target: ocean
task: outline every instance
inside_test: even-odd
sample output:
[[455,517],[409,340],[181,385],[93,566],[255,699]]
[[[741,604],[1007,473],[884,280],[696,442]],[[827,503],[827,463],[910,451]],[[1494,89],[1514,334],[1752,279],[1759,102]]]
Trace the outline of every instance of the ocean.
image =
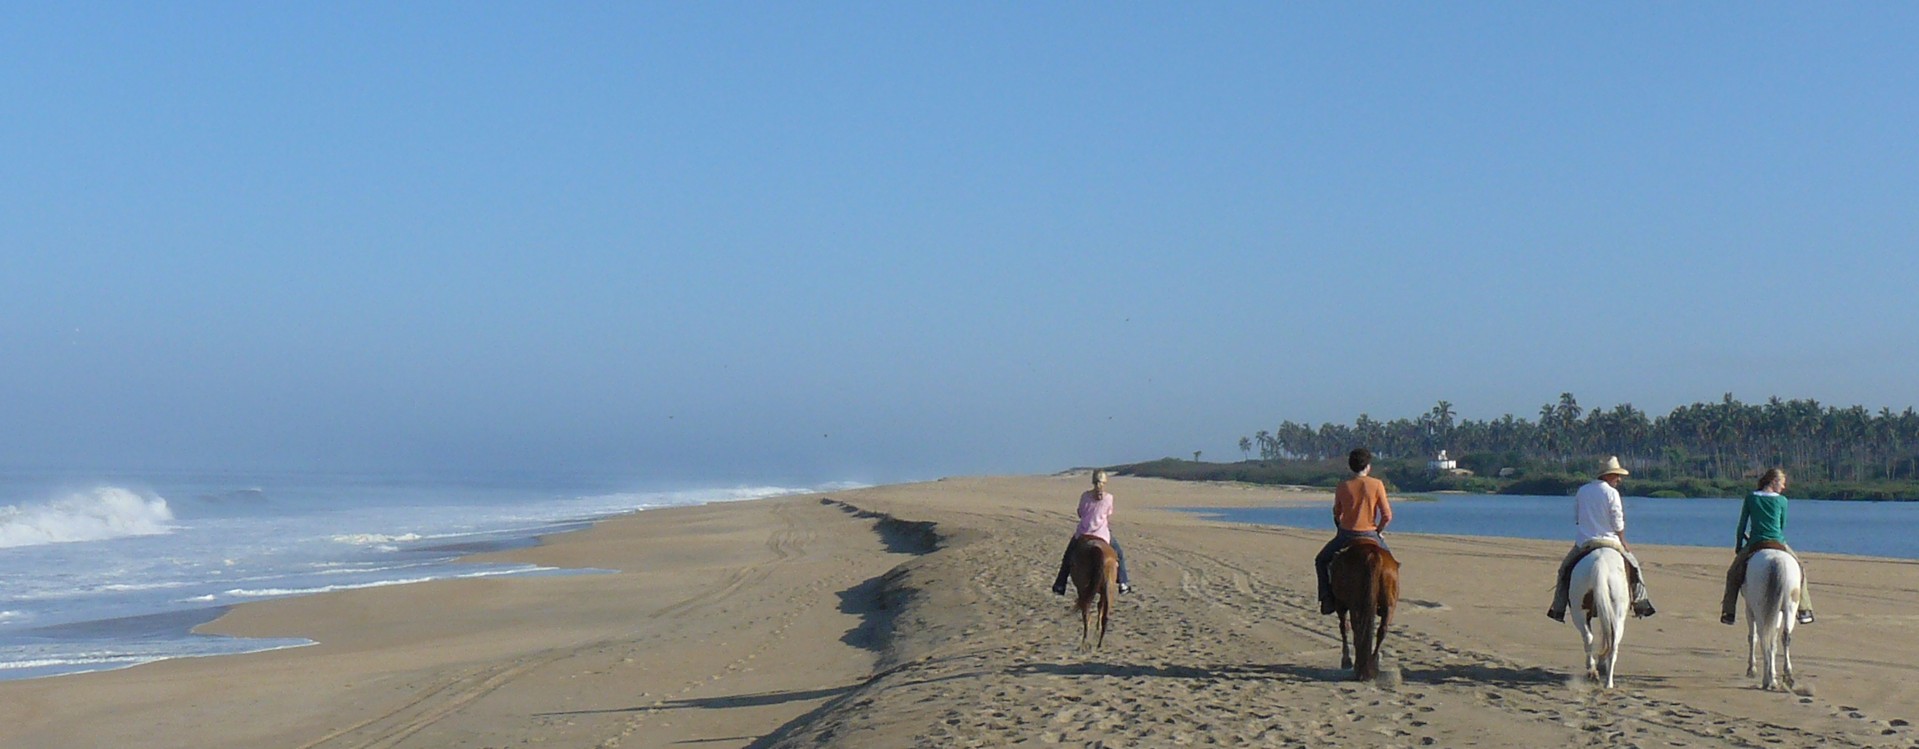
[[523,565],[458,563],[463,554],[533,545],[537,536],[582,528],[596,519],[639,510],[849,488],[851,483],[804,487],[750,486],[629,490],[610,480],[524,476],[483,481],[361,476],[269,474],[145,475],[103,479],[13,474],[0,476],[0,664],[0,679],[21,679],[120,668],[164,659],[252,652],[314,644],[309,640],[217,637],[189,632],[235,604],[280,597],[453,578],[594,573]]
[[[1431,500],[1393,501],[1394,519],[1387,531],[1388,540],[1394,532],[1506,537],[1557,540],[1570,544],[1573,536],[1572,497],[1490,495],[1438,495]],[[1919,544],[1912,539],[1919,530],[1919,502],[1869,502],[1791,499],[1786,534],[1794,550],[1910,559],[1919,558]],[[1623,497],[1629,543],[1723,547],[1731,553],[1742,499],[1666,499]],[[1330,539],[1332,523],[1328,504],[1306,507],[1207,509],[1194,511],[1233,522],[1325,529]]]

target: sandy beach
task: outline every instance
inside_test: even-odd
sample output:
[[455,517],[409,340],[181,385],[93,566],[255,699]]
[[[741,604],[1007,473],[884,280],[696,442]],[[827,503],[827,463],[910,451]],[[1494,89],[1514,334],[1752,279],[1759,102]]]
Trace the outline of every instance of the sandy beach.
[[0,683],[0,748],[695,747],[1300,746],[1919,747],[1919,562],[1807,554],[1820,615],[1794,642],[1798,692],[1763,692],[1745,674],[1745,627],[1720,626],[1715,612],[1728,549],[1640,546],[1660,615],[1628,622],[1615,690],[1587,686],[1575,630],[1542,616],[1562,542],[1396,534],[1389,539],[1402,563],[1402,599],[1379,682],[1353,683],[1338,668],[1338,631],[1314,606],[1311,559],[1327,533],[1222,523],[1175,509],[1330,501],[1324,493],[1116,477],[1116,527],[1139,591],[1121,598],[1103,651],[1077,652],[1078,617],[1048,588],[1085,475],[971,478],[636,513],[529,548],[480,557],[604,571],[600,574],[456,580],[244,604],[201,630],[218,634],[313,638],[319,645],[248,655],[166,661],[119,671]]

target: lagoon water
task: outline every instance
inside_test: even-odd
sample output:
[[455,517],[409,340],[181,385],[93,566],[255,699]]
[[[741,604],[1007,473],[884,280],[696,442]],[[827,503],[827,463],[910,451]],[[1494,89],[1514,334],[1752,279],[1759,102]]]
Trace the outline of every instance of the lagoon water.
[[458,563],[457,558],[473,552],[529,545],[540,535],[576,529],[597,518],[640,509],[746,499],[848,485],[801,488],[753,486],[637,492],[574,477],[519,477],[481,481],[297,475],[150,475],[98,480],[12,474],[0,476],[0,617],[0,679],[18,679],[124,667],[168,658],[258,651],[312,644],[304,639],[247,639],[194,635],[189,630],[216,617],[232,604],[271,598],[460,577],[581,573],[519,565]]
[[[1429,500],[1398,500],[1393,503],[1394,519],[1386,534],[1397,532],[1527,538],[1571,541],[1573,534],[1572,497],[1493,495],[1439,495]],[[1787,538],[1795,550],[1913,559],[1919,557],[1919,502],[1854,502],[1792,499],[1788,509]],[[1628,539],[1630,543],[1725,547],[1731,553],[1742,499],[1664,499],[1624,497]],[[1308,507],[1206,509],[1195,511],[1232,522],[1326,529],[1330,537],[1332,523],[1328,504]]]

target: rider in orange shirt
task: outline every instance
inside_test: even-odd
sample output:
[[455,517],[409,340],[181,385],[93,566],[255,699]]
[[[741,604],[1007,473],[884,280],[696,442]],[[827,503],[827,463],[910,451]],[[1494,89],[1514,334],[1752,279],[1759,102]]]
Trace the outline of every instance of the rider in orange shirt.
[[1356,538],[1369,538],[1386,547],[1381,534],[1392,519],[1392,511],[1383,482],[1370,476],[1372,453],[1362,446],[1351,451],[1347,460],[1354,476],[1337,484],[1333,506],[1333,516],[1337,530],[1335,537],[1324,546],[1315,559],[1321,614],[1333,614],[1334,607],[1329,575],[1329,565],[1334,556]]

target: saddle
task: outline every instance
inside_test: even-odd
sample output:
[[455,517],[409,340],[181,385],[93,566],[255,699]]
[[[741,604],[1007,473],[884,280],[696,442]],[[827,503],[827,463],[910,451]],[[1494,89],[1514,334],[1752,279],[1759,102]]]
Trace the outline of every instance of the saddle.
[[1789,551],[1786,545],[1782,542],[1771,540],[1764,540],[1751,543],[1747,546],[1746,551],[1748,555],[1761,550],[1768,550]]
[[1371,538],[1362,536],[1350,540],[1340,548],[1340,553],[1360,546],[1370,546],[1380,548],[1385,548],[1378,541]]
[[[1568,584],[1571,572],[1584,557],[1602,548],[1608,548],[1620,552],[1623,558],[1625,552],[1622,546],[1604,542],[1588,543],[1574,559],[1572,564],[1566,567],[1566,572],[1558,582],[1562,586]],[[1628,583],[1636,589],[1641,583],[1641,576],[1638,568],[1630,563],[1626,565]]]

